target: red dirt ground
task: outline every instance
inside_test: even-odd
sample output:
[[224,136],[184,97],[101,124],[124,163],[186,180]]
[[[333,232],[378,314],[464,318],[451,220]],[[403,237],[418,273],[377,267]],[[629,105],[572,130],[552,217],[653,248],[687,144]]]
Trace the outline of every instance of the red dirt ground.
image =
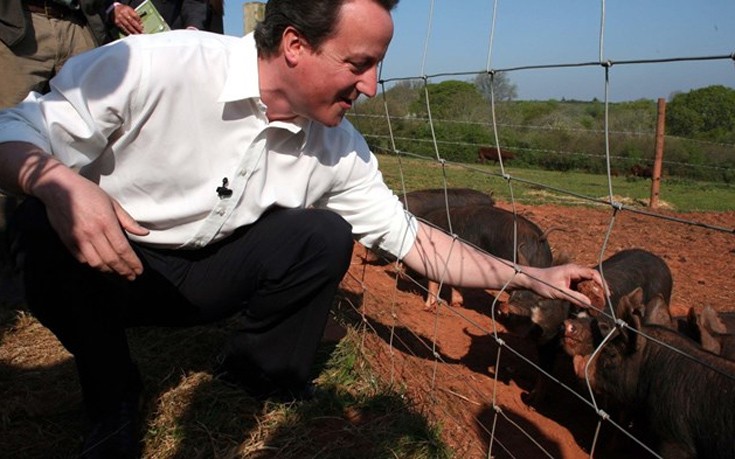
[[[367,341],[372,364],[388,380],[404,385],[421,410],[441,426],[444,437],[460,458],[500,457],[545,458],[544,450],[553,457],[574,458],[589,457],[599,419],[591,406],[588,388],[572,375],[570,360],[561,356],[554,375],[565,387],[554,383],[542,403],[531,409],[523,400],[523,396],[533,385],[538,372],[529,362],[535,362],[535,350],[530,344],[509,334],[498,323],[497,336],[506,346],[498,346],[491,317],[492,292],[467,292],[464,306],[455,308],[440,307],[437,312],[424,311],[422,290],[410,282],[396,279],[395,266],[363,263],[364,248],[356,246],[353,264],[343,285],[345,300],[358,307],[364,323],[375,331]],[[592,266],[598,263],[608,229],[612,227],[603,259],[624,248],[644,248],[662,257],[671,268],[674,280],[671,309],[674,315],[684,315],[691,305],[699,309],[708,304],[720,311],[735,311],[735,284],[732,269],[735,264],[735,212],[678,214],[666,211],[656,211],[675,220],[667,220],[626,211],[614,215],[610,209],[541,205],[516,207],[519,212],[544,228],[560,227],[549,235],[554,251],[567,253],[575,262]],[[613,450],[608,436],[618,430],[602,421],[602,440],[595,449],[595,457],[654,457],[618,432],[619,447]],[[677,218],[731,230],[726,232],[680,223]],[[644,434],[637,434],[634,425],[630,433],[650,445]]]

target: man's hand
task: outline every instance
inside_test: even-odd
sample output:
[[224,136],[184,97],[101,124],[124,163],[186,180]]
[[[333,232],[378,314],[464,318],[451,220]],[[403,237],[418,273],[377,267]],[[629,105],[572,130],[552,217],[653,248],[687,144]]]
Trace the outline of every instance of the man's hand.
[[590,280],[598,284],[602,287],[604,285],[599,272],[591,268],[581,266],[574,264],[565,264],[548,268],[537,268],[525,267],[524,270],[527,274],[528,283],[526,287],[545,298],[566,300],[582,307],[587,307],[591,304],[591,300],[585,295],[573,289],[578,283],[586,280]]
[[94,183],[72,172],[73,176],[66,175],[63,188],[58,186],[58,182],[47,184],[37,195],[45,204],[49,221],[67,248],[77,260],[103,272],[116,273],[132,281],[143,272],[143,265],[130,245],[123,231],[142,236],[148,234],[148,230],[137,224],[125,210]]
[[136,11],[131,6],[120,4],[115,4],[110,14],[112,17],[112,21],[118,29],[127,35],[136,34],[140,34],[144,32],[143,27],[142,20]]
[[140,225],[115,201],[101,188],[32,144],[23,142],[0,143],[0,183],[6,191],[34,196],[43,202],[51,225],[69,251],[77,260],[103,272],[115,273],[133,281],[143,270],[142,263],[130,245],[124,231],[140,236],[148,235],[149,231]]

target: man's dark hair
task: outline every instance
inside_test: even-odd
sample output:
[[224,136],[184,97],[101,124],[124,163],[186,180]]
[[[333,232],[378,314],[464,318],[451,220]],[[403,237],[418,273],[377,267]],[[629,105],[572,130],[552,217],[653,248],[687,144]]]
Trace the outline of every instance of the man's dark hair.
[[[277,53],[281,42],[283,32],[288,26],[292,26],[302,34],[313,49],[318,50],[323,42],[333,34],[339,17],[340,9],[343,4],[354,0],[267,0],[264,19],[255,26],[254,36],[259,55],[263,57],[273,56]],[[389,12],[398,4],[399,0],[372,0],[380,5]]]

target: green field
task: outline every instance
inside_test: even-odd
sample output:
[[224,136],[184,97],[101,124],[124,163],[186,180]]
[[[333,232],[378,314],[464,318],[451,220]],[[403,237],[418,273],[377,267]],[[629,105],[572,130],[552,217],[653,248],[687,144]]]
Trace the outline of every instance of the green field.
[[[417,189],[443,187],[445,182],[448,187],[468,187],[492,193],[498,200],[507,201],[513,200],[525,204],[538,204],[545,203],[577,205],[584,204],[594,205],[595,200],[609,201],[611,188],[614,201],[629,205],[646,206],[651,195],[651,181],[647,179],[619,176],[608,182],[607,176],[573,171],[563,172],[521,168],[505,167],[506,180],[497,166],[453,163],[443,166],[434,160],[388,154],[379,154],[378,158],[381,170],[389,187],[398,192],[404,188],[408,191]],[[705,211],[735,211],[735,185],[719,182],[705,182],[676,178],[662,177],[658,197],[660,207],[680,212]]]

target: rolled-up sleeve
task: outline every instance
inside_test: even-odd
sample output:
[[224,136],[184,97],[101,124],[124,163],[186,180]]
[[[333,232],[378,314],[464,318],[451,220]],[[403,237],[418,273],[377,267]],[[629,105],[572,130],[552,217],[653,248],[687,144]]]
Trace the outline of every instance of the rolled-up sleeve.
[[341,215],[353,228],[353,233],[360,243],[369,248],[381,252],[386,252],[400,259],[406,255],[415,242],[418,223],[414,216],[407,212],[398,198],[387,186],[378,167],[377,158],[369,151],[367,145],[357,144],[358,154],[341,167],[349,167],[349,173],[339,175],[347,178],[334,187],[334,191],[326,195],[323,201],[323,206]]

